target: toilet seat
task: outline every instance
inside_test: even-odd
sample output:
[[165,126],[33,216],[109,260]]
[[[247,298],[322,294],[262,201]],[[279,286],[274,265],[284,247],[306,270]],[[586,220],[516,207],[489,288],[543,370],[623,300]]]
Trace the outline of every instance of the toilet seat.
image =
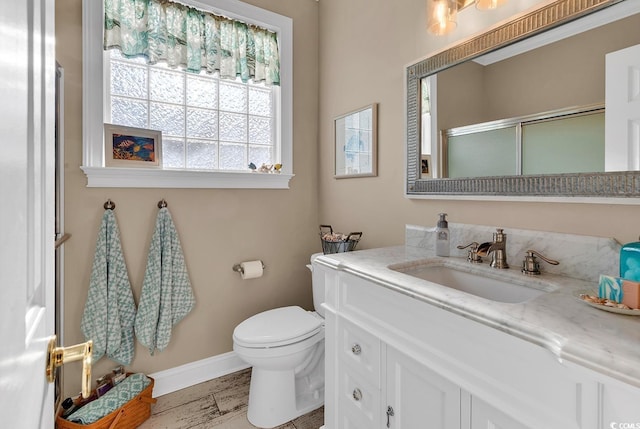
[[290,306],[269,310],[250,317],[236,327],[233,334],[234,343],[245,348],[265,348],[278,347],[297,343],[315,335],[322,329],[323,319],[314,313],[305,310],[297,306]]

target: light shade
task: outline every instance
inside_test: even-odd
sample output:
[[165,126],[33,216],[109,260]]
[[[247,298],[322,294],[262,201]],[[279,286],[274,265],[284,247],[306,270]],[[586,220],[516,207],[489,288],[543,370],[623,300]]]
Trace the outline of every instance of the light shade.
[[427,27],[429,32],[436,35],[444,35],[454,30],[457,25],[457,17],[458,7],[457,0],[427,0]]
[[488,10],[495,9],[507,2],[507,0],[475,0],[475,5],[476,9],[481,10]]

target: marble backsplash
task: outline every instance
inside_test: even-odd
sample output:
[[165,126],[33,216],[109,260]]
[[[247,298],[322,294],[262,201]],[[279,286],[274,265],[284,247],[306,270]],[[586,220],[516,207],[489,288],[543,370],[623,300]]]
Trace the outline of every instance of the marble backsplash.
[[[520,268],[527,250],[534,250],[549,258],[560,262],[558,266],[551,265],[538,258],[542,275],[546,272],[598,283],[600,274],[618,276],[621,245],[615,239],[589,236],[509,228],[504,228],[504,232],[507,236],[507,259],[511,268]],[[480,243],[493,241],[493,232],[500,227],[450,223],[450,256],[466,258],[468,249],[462,250],[457,249],[457,245],[466,245],[474,241]],[[405,246],[431,250],[435,250],[435,227],[426,227],[414,225],[406,225],[405,234]],[[489,264],[491,257],[483,257],[484,264]]]

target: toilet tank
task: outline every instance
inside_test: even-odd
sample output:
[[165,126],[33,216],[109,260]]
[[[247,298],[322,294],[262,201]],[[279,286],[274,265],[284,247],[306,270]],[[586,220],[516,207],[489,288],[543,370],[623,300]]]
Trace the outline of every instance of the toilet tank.
[[[308,266],[312,272],[312,280],[313,300],[314,308],[317,313],[324,318],[325,314],[324,308],[320,305],[325,301],[325,276],[320,272],[316,270],[314,272],[312,264]],[[323,253],[317,253],[312,255],[310,259],[312,263],[319,256],[323,255]]]

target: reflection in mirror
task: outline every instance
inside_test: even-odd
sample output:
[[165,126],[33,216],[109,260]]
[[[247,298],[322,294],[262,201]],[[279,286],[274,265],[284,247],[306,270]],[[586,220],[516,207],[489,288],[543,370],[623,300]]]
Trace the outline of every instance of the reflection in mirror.
[[566,109],[528,117],[516,118],[454,128],[443,131],[440,149],[442,177],[454,178],[496,176],[553,174],[570,173],[605,172],[605,125],[604,108],[597,106],[587,106],[576,109]]
[[[465,177],[501,175],[605,172],[605,149],[604,113],[594,116],[553,121],[554,126],[548,125],[548,137],[557,141],[552,145],[550,140],[540,139],[539,143],[549,150],[543,153],[541,147],[536,147],[531,138],[525,143],[519,140],[527,130],[531,133],[543,126],[515,127],[518,122],[549,120],[549,111],[556,111],[558,120],[565,113],[556,109],[576,111],[580,114],[591,111],[592,104],[605,104],[605,58],[607,54],[640,43],[640,14],[638,14],[514,56],[494,62],[491,54],[456,66],[438,73],[437,129],[443,144],[434,148],[441,160],[442,174],[438,177]],[[572,156],[566,152],[569,146],[575,148],[574,157],[585,157],[597,150],[598,161],[578,164],[574,162],[563,163],[558,158],[554,168],[516,168],[530,163],[523,145],[552,161],[559,155]],[[467,169],[467,164],[480,159],[496,160],[493,162],[477,162],[477,168]],[[464,140],[465,144],[451,145],[451,136],[456,136],[453,141]],[[507,123],[512,128],[507,141],[505,136]],[[577,141],[589,136],[598,137],[584,140],[582,147]],[[590,127],[597,134],[590,134],[584,126]],[[431,121],[423,113],[423,130],[426,120]],[[473,133],[473,127],[483,131],[479,134]],[[515,116],[523,116],[522,120],[508,119]],[[471,143],[477,138],[477,148]],[[572,140],[563,142],[560,137]]]
[[[640,54],[627,53],[620,72],[611,69],[610,53],[629,49],[640,42],[640,7],[634,0],[601,0],[595,2],[601,9],[587,16],[513,45],[509,45],[509,37],[517,37],[518,29],[529,26],[544,29],[554,27],[549,11],[569,10],[574,3],[567,0],[557,0],[548,5],[409,67],[407,81],[407,157],[407,193],[419,195],[431,193],[525,195],[640,196],[639,174],[604,173],[636,170],[631,166],[640,164],[640,155],[634,148],[634,137],[628,134],[612,138],[610,130],[627,129],[633,118],[628,106],[619,108],[620,126],[610,126],[612,89],[624,81],[633,86],[633,80],[626,77],[628,67]],[[426,180],[414,171],[425,154],[432,158],[432,180]],[[578,5],[571,10],[575,19],[585,12]],[[539,40],[537,49],[531,48],[531,39]],[[411,96],[416,84],[419,88],[418,97]],[[485,47],[501,43],[493,52]],[[621,100],[628,96],[621,92],[614,96]],[[625,159],[628,152],[639,160]],[[414,103],[420,115],[413,114]],[[570,36],[563,27],[572,28]],[[418,116],[415,127],[412,118]],[[481,177],[492,179],[477,181]]]
[[334,122],[335,150],[335,178],[342,178],[368,176],[377,176],[377,104],[373,104],[337,117]]

